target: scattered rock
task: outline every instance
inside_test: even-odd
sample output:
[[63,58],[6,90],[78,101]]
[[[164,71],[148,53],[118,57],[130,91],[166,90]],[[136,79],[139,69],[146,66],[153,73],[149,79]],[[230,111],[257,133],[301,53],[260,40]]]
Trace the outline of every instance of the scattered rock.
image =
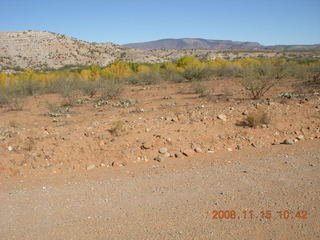
[[165,157],[160,155],[155,158],[154,159],[155,161],[162,162],[165,160]]
[[180,152],[178,152],[173,155],[177,158],[180,158],[184,155]]
[[222,114],[220,114],[216,117],[219,119],[225,122],[227,121],[226,115]]
[[258,143],[251,143],[251,146],[256,147],[254,148],[260,147],[260,144]]
[[218,136],[220,140],[221,138],[223,141],[226,137],[224,135],[220,135]]
[[199,147],[197,147],[193,150],[198,153],[202,153],[203,152],[201,148]]
[[182,151],[183,155],[187,156],[187,157],[192,155],[194,152],[192,149],[187,149]]
[[242,145],[238,144],[237,143],[236,149],[240,150],[244,147]]
[[164,147],[163,147],[159,149],[159,153],[164,154],[168,152],[168,149]]
[[212,148],[208,148],[208,153],[214,153],[214,150]]
[[244,111],[243,113],[242,111],[242,115],[246,116],[247,114],[248,116],[248,111]]
[[148,149],[152,148],[152,145],[148,142],[144,142],[141,147],[143,149]]
[[96,166],[93,164],[91,164],[87,166],[87,169],[88,171],[94,169]]
[[116,161],[113,161],[111,165],[113,166],[111,167],[120,167],[120,163]]
[[284,144],[291,145],[295,142],[291,139],[285,139],[282,143]]
[[233,151],[232,148],[227,148],[226,147],[227,151],[232,152]]
[[296,139],[302,141],[300,140],[304,140],[305,139],[303,135],[299,135],[299,137],[298,135]]
[[8,146],[8,151],[13,151],[13,147],[12,146]]

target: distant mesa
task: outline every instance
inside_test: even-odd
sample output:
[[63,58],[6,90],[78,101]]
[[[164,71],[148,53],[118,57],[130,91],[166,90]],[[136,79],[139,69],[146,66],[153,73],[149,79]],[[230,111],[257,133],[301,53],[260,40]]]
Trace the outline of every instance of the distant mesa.
[[123,46],[128,48],[132,48],[148,50],[155,50],[166,49],[164,50],[175,49],[179,50],[188,49],[198,49],[221,50],[282,50],[320,50],[320,44],[310,45],[286,45],[264,46],[259,43],[255,42],[246,42],[226,40],[210,40],[198,38],[182,38],[180,39],[164,39],[153,41],[144,42],[138,43],[134,43],[124,44]]

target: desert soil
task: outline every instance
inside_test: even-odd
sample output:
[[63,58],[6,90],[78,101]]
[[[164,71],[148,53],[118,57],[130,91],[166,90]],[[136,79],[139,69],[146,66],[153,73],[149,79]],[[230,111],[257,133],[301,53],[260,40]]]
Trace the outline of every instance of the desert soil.
[[[156,86],[128,87],[119,99],[133,99],[133,106],[116,106],[118,99],[108,104],[94,107],[95,99],[89,99],[71,108],[69,112],[61,114],[46,114],[52,110],[48,103],[59,104],[64,100],[56,95],[44,95],[26,98],[23,111],[8,111],[7,107],[0,108],[0,203],[0,239],[320,239],[319,191],[320,143],[319,93],[288,99],[280,98],[279,93],[292,91],[290,82],[277,86],[267,97],[268,101],[253,101],[247,98],[235,79],[218,79],[206,83],[211,91],[211,97],[201,98],[191,93],[187,83],[175,84],[164,83]],[[245,125],[246,114],[259,108],[266,109],[272,121],[262,127],[252,128]],[[215,211],[235,211],[236,219],[212,219]],[[116,135],[112,129],[120,120],[122,125]],[[286,138],[291,144],[281,144]],[[286,210],[287,218],[283,215]]]

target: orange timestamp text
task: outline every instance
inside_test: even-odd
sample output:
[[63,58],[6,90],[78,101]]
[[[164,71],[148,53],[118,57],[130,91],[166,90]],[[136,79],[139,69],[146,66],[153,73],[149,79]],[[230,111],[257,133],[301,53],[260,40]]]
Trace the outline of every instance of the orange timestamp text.
[[298,210],[294,211],[290,210],[278,210],[280,211],[267,210],[255,211],[251,209],[247,209],[238,211],[234,210],[213,210],[212,213],[212,217],[211,217],[213,220],[226,219],[226,220],[231,219],[233,220],[238,219],[271,219],[275,218],[287,220],[290,219],[295,219],[306,220],[308,217],[308,212],[305,210]]

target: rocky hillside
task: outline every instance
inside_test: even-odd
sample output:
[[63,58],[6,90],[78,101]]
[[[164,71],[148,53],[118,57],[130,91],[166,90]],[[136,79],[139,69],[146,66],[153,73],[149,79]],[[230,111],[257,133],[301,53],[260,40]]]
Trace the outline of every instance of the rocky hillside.
[[67,65],[85,64],[92,63],[102,65],[106,65],[113,61],[116,57],[111,54],[114,52],[113,46],[103,48],[95,46],[91,43],[79,40],[59,34],[47,32],[33,31],[25,31],[21,32],[0,32],[0,64],[4,67],[9,67],[16,66],[24,68],[28,67],[35,68],[58,68]]
[[[102,66],[106,66],[117,60],[140,63],[157,63],[167,61],[174,61],[185,55],[195,56],[203,60],[208,60],[217,58],[232,59],[248,57],[257,57],[261,56],[268,57],[276,57],[304,55],[308,57],[316,54],[305,51],[306,52],[287,52],[269,50],[253,51],[249,50],[235,51],[225,51],[231,43],[238,49],[253,49],[262,45],[255,43],[249,43],[226,41],[206,41],[199,39],[195,40],[189,39],[185,39],[175,43],[168,40],[177,49],[163,50],[158,49],[152,50],[129,48],[111,43],[92,43],[80,40],[60,34],[50,32],[34,31],[29,31],[19,32],[0,32],[0,71],[10,71],[17,68],[30,68],[39,70],[54,69],[60,68],[69,65],[85,65],[94,64]],[[215,44],[217,49],[224,49],[220,50],[201,49],[210,47]],[[166,45],[164,41],[160,48],[165,48]],[[188,45],[190,49],[178,49],[181,48],[187,48]]]

